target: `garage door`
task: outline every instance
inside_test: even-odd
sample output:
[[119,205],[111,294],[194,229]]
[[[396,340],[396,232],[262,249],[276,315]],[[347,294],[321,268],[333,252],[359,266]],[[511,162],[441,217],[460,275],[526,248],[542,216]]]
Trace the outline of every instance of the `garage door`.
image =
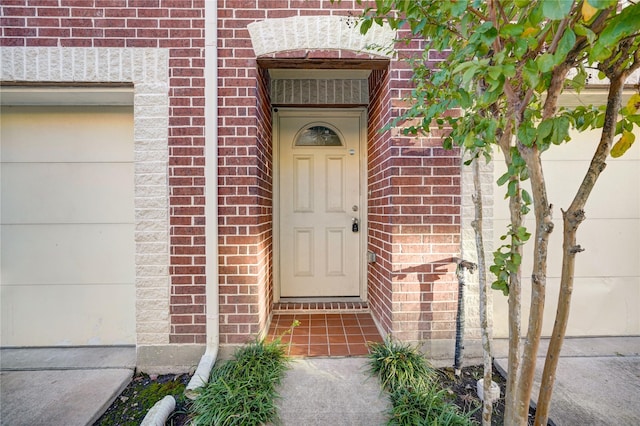
[[0,265],[2,346],[39,346],[135,344],[134,232],[133,107],[59,106],[3,106],[1,112],[0,167]]
[[[609,158],[607,167],[600,177],[585,207],[586,219],[578,230],[577,241],[586,250],[576,256],[575,278],[570,317],[567,332],[567,336],[628,335],[640,335],[640,202],[640,143],[636,143],[624,156],[617,159]],[[600,136],[599,131],[572,134],[572,142],[553,147],[543,155],[543,164],[555,226],[550,238],[548,263],[547,300],[543,324],[543,335],[551,335],[556,312],[562,261],[562,209],[567,209],[586,171]],[[495,188],[494,220],[495,246],[503,244],[498,238],[509,222],[508,206],[503,198],[506,188]],[[507,298],[494,291],[494,336],[508,337]],[[527,321],[530,296],[530,278],[532,263],[533,240],[525,246],[523,262],[523,319]],[[498,178],[506,170],[500,161],[496,161],[494,178]],[[533,234],[533,211],[528,216],[526,225]],[[640,131],[636,130],[636,141],[640,140]]]

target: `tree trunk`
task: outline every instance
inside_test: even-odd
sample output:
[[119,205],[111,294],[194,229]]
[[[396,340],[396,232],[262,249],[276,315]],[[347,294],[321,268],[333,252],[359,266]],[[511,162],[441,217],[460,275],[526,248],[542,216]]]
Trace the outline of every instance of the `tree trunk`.
[[553,229],[553,224],[551,216],[551,207],[548,201],[545,182],[539,150],[535,146],[531,147],[520,146],[519,149],[522,157],[526,163],[529,171],[532,189],[532,194],[536,225],[534,247],[534,260],[531,281],[531,300],[527,336],[523,347],[522,365],[518,382],[516,414],[520,424],[526,424],[527,420],[536,364],[536,360],[541,334],[545,300],[548,245],[549,236]]
[[[508,372],[506,381],[505,404],[505,425],[514,425],[519,424],[516,415],[516,397],[517,381],[520,365],[521,299],[521,282],[520,267],[518,271],[510,273],[508,302],[509,306],[509,340],[508,363]],[[522,224],[521,201],[519,189],[519,183],[517,183],[517,195],[510,198],[509,205],[511,222],[511,226],[515,229],[519,228]],[[522,246],[517,244],[512,241],[511,253],[522,256]],[[506,158],[508,166],[511,160]]]
[[600,174],[604,170],[614,136],[618,112],[620,107],[622,92],[627,73],[623,73],[617,77],[611,79],[605,115],[605,120],[600,141],[586,174],[568,210],[563,213],[564,230],[563,235],[563,257],[559,297],[553,331],[546,357],[536,412],[535,425],[547,425],[551,398],[556,375],[556,371],[569,317],[571,297],[573,288],[575,261],[576,254],[584,250],[576,242],[576,235],[578,227],[584,219],[584,207],[593,188]]
[[482,338],[484,377],[483,375],[484,387],[483,391],[485,397],[483,402],[482,419],[483,426],[491,426],[492,409],[493,407],[492,401],[487,397],[491,394],[492,370],[492,359],[491,344],[488,323],[488,294],[486,274],[486,262],[483,238],[483,214],[482,210],[483,206],[479,166],[478,162],[480,161],[479,157],[473,160],[472,167],[474,190],[473,203],[474,201],[475,216],[472,226],[474,228],[478,263],[479,299],[479,305],[480,325]]

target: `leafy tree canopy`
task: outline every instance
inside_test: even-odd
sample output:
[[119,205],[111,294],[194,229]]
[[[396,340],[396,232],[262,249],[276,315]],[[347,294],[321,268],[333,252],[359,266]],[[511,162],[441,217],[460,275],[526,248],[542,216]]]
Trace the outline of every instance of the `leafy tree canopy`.
[[[556,108],[557,95],[565,89],[582,90],[588,79],[587,68],[598,69],[600,78],[612,78],[627,71],[639,61],[640,4],[630,4],[620,10],[617,0],[511,0],[449,0],[377,0],[375,8],[367,9],[361,29],[364,33],[374,24],[386,22],[396,29],[410,28],[412,35],[426,42],[422,57],[411,61],[415,72],[411,106],[401,119],[420,118],[405,128],[406,134],[428,130],[434,126],[446,126],[452,129],[444,141],[445,147],[459,146],[472,151],[483,151],[490,155],[492,145],[516,135],[522,146],[535,146],[542,151],[569,140],[569,127],[580,129],[603,127],[605,107]],[[616,148],[615,155],[622,155],[630,145],[632,124],[640,125],[638,110],[640,95],[635,95],[634,101],[621,110],[622,117],[616,128],[616,134],[622,134],[623,143]],[[428,55],[432,50],[449,52],[447,59],[433,67]],[[516,161],[510,174],[527,178],[527,171]],[[454,116],[445,112],[458,108],[464,113]],[[553,87],[560,80],[561,88]]]

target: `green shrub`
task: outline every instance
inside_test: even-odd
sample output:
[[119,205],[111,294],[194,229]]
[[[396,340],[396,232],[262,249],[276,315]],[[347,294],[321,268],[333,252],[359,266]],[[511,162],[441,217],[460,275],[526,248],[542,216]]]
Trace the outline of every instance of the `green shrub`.
[[419,382],[429,380],[433,377],[434,371],[427,361],[417,349],[405,343],[397,342],[387,338],[384,342],[380,343],[374,342],[369,344],[370,352],[368,356],[369,358],[370,372],[378,376],[385,390],[392,392],[399,387],[406,388],[419,386]]
[[284,348],[278,339],[269,343],[261,340],[249,344],[237,350],[232,360],[214,368],[209,383],[204,386],[192,406],[193,416],[192,425],[214,425],[218,426],[243,425],[249,426],[262,424],[274,421],[277,417],[277,409],[274,402],[277,398],[276,388],[281,382],[287,367],[287,360]]
[[382,343],[370,343],[369,365],[371,372],[379,377],[382,387],[389,392],[392,405],[388,425],[407,426],[433,426],[450,425],[461,426],[474,424],[469,414],[460,413],[457,407],[447,402],[445,398],[445,391],[439,388],[438,383],[434,379],[436,372],[418,350],[409,345],[387,339]]

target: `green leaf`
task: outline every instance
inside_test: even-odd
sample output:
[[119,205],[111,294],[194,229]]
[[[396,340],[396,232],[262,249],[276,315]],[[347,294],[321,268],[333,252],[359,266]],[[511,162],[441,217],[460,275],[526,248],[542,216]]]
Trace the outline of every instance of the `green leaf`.
[[518,130],[517,135],[519,140],[523,145],[528,146],[532,146],[534,142],[536,135],[536,131],[531,125],[527,123],[523,123]]
[[603,30],[594,46],[594,50],[597,49],[598,53],[594,55],[594,59],[599,60],[606,59],[607,55],[603,57],[604,53],[612,50],[608,47],[617,45],[619,41],[640,31],[640,3],[630,5],[622,10],[618,15],[614,16]]
[[517,58],[521,59],[527,51],[528,49],[528,45],[527,40],[520,38],[515,41],[514,50],[514,52]]
[[506,264],[506,270],[510,273],[517,273],[518,271],[518,265],[517,265],[511,261]]
[[586,0],[590,5],[598,9],[603,9],[611,7],[616,6],[618,2],[618,0]]
[[496,39],[498,35],[498,31],[494,27],[490,27],[486,32],[483,32],[481,38],[483,42],[487,45],[488,45],[492,44],[495,39]]
[[504,185],[510,178],[511,176],[511,174],[507,172],[508,173],[503,174],[497,181],[497,185],[500,186]]
[[522,74],[525,81],[530,87],[534,88],[538,85],[540,78],[536,64],[533,60],[528,60],[522,70],[523,74]]
[[473,64],[476,66],[469,67],[464,73],[462,77],[462,80],[464,84],[468,84],[473,78],[478,68],[477,65]]
[[474,142],[474,146],[480,148],[484,147],[486,144],[484,140],[477,138],[476,138]]
[[[526,163],[515,147],[512,147],[510,151],[511,153],[513,166],[518,167],[522,167],[526,165]],[[515,174],[515,171],[512,173]]]
[[373,22],[371,19],[365,18],[362,22],[360,26],[360,33],[364,35],[365,34],[367,33],[372,26]]
[[494,261],[497,267],[498,266],[504,265],[509,255],[509,253],[504,253],[500,251],[496,251],[495,253],[494,251]]
[[522,199],[524,203],[529,204],[533,203],[532,202],[532,199],[529,193],[524,189],[522,189],[521,192]]
[[499,66],[491,66],[487,68],[487,73],[490,78],[496,80],[502,75],[502,68]]
[[551,70],[555,65],[555,61],[553,56],[549,53],[545,53],[540,56],[536,62],[537,62],[537,66],[540,71],[544,73],[551,71]]
[[460,106],[463,108],[467,108],[471,106],[472,105],[472,101],[471,97],[467,91],[465,90],[460,89],[458,91]]
[[468,68],[474,65],[476,65],[477,64],[471,61],[465,61],[455,67],[451,72],[452,74],[456,74],[467,69]]
[[577,24],[573,27],[575,32],[578,36],[585,36],[590,44],[593,44],[596,38],[596,35],[590,28],[586,27],[579,23],[575,23]]
[[504,296],[508,296],[509,294],[509,288],[507,282],[503,281],[504,280],[500,280],[492,283],[491,288],[493,289],[502,291]]
[[460,16],[467,8],[468,4],[468,0],[451,0],[451,12],[453,16]]
[[557,145],[561,144],[563,142],[568,139],[568,135],[570,124],[568,117],[559,117],[554,120],[553,132],[552,135],[551,142]]
[[627,120],[639,126],[640,126],[640,114],[636,114],[634,115],[630,115],[626,117]]
[[573,79],[569,80],[571,87],[579,93],[586,85],[588,77],[588,74],[583,70],[585,69],[579,69],[577,73]]
[[567,28],[564,33],[559,42],[555,55],[556,57],[561,56],[563,59],[569,53],[574,46],[576,42],[576,37],[575,33],[570,29],[572,28]]
[[[601,62],[605,60],[611,56],[613,52],[611,48],[601,43],[596,42],[593,47],[589,54],[589,60],[592,62]],[[599,76],[602,75],[601,79],[607,76],[603,72],[599,72]]]
[[551,20],[560,20],[565,18],[569,13],[573,5],[573,0],[542,0],[542,9],[543,15],[547,18]]
[[518,24],[508,23],[503,26],[500,30],[500,34],[504,37],[515,37],[519,36],[523,33],[524,29],[524,25],[522,24]]
[[488,31],[493,28],[494,28],[493,23],[489,21],[485,21],[477,28],[477,32],[482,34]]
[[543,141],[547,139],[550,135],[552,131],[553,127],[553,121],[551,120],[543,120],[538,126],[538,131],[537,140],[539,141]]
[[472,133],[470,132],[466,134],[463,144],[465,148],[469,149],[473,148],[475,140],[475,135]]
[[516,69],[514,65],[510,64],[507,64],[502,66],[502,73],[505,77],[510,78],[514,77],[516,74]]
[[415,23],[412,20],[412,32],[415,34],[420,34],[423,30],[425,27],[427,23],[427,20],[425,19],[421,19],[419,22]]
[[521,241],[526,241],[530,238],[531,234],[527,232],[526,228],[524,227],[519,227],[516,232],[515,235],[516,238]]
[[508,197],[515,197],[517,193],[517,191],[518,185],[517,187],[518,182],[513,180],[511,180],[508,185],[508,189],[507,193]]

